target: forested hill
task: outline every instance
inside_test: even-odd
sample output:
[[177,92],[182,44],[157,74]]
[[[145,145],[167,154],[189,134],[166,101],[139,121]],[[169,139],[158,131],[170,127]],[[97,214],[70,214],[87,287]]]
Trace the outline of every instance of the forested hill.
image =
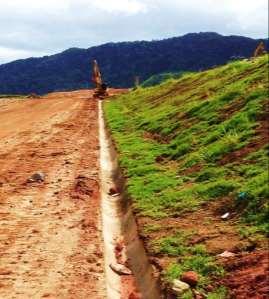
[[106,81],[110,86],[117,87],[129,87],[133,85],[134,76],[138,75],[142,81],[155,74],[167,72],[194,71],[211,68],[211,67],[224,64],[228,61],[237,57],[250,57],[255,49],[260,40],[253,39],[239,36],[223,36],[216,33],[191,33],[183,36],[157,41],[146,41],[130,42],[110,43],[86,49],[72,48],[55,55],[38,58],[31,58],[0,65],[0,94],[23,94],[36,93],[41,94],[53,91],[71,90],[90,87],[90,62],[94,59],[98,60]]

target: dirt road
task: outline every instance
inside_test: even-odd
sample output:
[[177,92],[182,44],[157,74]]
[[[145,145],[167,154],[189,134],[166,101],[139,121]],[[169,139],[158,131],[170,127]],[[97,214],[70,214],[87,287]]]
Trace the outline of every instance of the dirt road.
[[[97,102],[92,99],[89,91],[51,94],[44,99],[0,100],[0,299],[68,298],[91,299],[105,298],[102,245],[99,209],[98,156],[98,141]],[[26,182],[35,171],[45,173],[45,180],[41,182]]]

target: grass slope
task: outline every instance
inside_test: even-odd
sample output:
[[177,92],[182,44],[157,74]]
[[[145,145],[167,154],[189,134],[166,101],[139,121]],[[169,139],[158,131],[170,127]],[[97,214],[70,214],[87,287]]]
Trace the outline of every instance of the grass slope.
[[0,99],[5,98],[22,98],[26,96],[24,95],[1,95],[0,93]]
[[148,78],[148,79],[143,82],[142,81],[141,87],[145,88],[148,87],[152,87],[160,84],[170,79],[177,79],[181,77],[182,77],[183,74],[187,72],[177,72],[175,73],[171,72],[169,73],[164,73],[156,74]]
[[[249,224],[249,230],[267,232],[269,228],[266,220],[268,216],[268,186],[267,126],[266,117],[268,90],[268,73],[267,69],[268,55],[249,61],[245,60],[233,62],[225,66],[199,73],[186,74],[182,78],[169,80],[155,87],[140,89],[118,97],[114,100],[105,103],[105,115],[119,153],[120,164],[127,178],[127,190],[131,197],[138,217],[147,217],[155,219],[183,217],[184,213],[199,209],[203,203],[219,200],[227,200],[232,210],[242,222]],[[196,268],[206,279],[206,272],[211,271],[221,272],[221,269],[215,268],[202,248],[188,248],[177,244],[177,235],[158,240],[157,245],[159,252],[165,252],[171,256],[190,251],[186,263],[181,263],[181,269],[170,266],[168,276],[175,277],[185,269]],[[199,268],[203,264],[210,264],[209,269]],[[190,260],[190,256],[194,257],[194,261]],[[191,263],[193,267],[186,267]]]

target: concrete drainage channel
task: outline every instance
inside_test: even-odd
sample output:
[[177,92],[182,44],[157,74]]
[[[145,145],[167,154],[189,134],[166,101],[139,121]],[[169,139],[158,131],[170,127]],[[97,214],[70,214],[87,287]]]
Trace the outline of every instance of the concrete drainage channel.
[[133,215],[131,205],[125,197],[124,199],[123,190],[124,184],[118,164],[116,152],[109,134],[106,129],[105,124],[102,107],[102,101],[99,101],[99,125],[100,159],[100,171],[102,208],[102,221],[104,244],[104,251],[107,293],[107,299],[126,299],[130,298],[155,299],[161,298],[156,279],[154,278],[152,266],[149,263],[143,245],[138,236],[136,223]]

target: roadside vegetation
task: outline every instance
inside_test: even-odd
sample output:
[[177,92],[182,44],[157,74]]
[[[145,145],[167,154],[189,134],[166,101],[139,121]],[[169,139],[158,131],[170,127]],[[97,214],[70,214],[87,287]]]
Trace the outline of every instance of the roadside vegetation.
[[25,95],[1,95],[0,93],[0,99],[7,98],[25,98]]
[[[169,261],[164,267],[163,274],[164,280],[172,280],[185,271],[194,270],[198,272],[201,278],[199,285],[202,289],[210,282],[211,277],[216,278],[224,275],[224,271],[202,245],[191,246],[183,233],[177,233],[173,229],[160,237],[157,232],[161,232],[163,221],[180,219],[214,202],[221,202],[221,211],[229,212],[229,217],[236,220],[235,230],[242,236],[248,238],[254,234],[262,236],[269,233],[268,218],[268,125],[268,104],[266,100],[268,96],[268,55],[252,60],[235,61],[221,67],[203,72],[186,74],[178,79],[171,79],[157,86],[138,89],[105,103],[105,115],[119,154],[119,161],[127,180],[127,191],[133,201],[133,205],[138,219],[147,219],[147,224],[139,228],[148,235],[146,241],[148,250],[153,254],[167,256]],[[224,298],[226,293],[225,288],[219,287],[207,298]]]

